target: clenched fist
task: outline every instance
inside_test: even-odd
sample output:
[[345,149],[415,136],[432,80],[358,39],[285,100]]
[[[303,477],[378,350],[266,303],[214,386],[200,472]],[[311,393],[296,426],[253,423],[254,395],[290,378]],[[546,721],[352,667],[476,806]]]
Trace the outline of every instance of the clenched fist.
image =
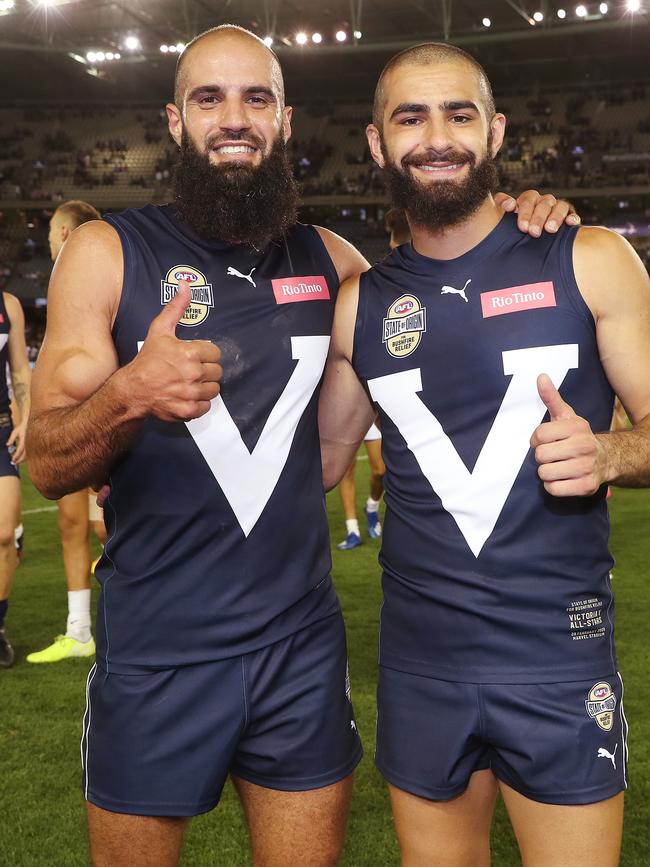
[[164,421],[187,421],[201,416],[208,412],[211,400],[217,396],[220,389],[219,382],[222,376],[219,347],[207,340],[180,340],[175,335],[176,327],[183,316],[191,300],[190,288],[183,282],[178,292],[152,322],[139,354],[124,370],[129,390],[129,399],[134,402],[143,416],[152,415]]
[[539,466],[538,473],[546,491],[555,496],[588,496],[594,494],[606,480],[607,464],[603,445],[592,431],[589,422],[577,415],[563,399],[547,374],[541,374],[537,381],[538,393],[549,411],[550,421],[539,425],[532,435],[530,443],[535,452],[535,458]]

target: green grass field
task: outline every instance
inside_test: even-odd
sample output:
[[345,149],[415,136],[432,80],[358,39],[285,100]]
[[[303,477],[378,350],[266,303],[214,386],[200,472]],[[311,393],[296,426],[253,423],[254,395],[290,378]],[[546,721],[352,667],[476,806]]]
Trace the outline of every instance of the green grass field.
[[[0,720],[0,867],[82,867],[88,863],[80,780],[79,747],[88,662],[72,661],[52,666],[30,666],[23,660],[29,651],[40,649],[65,628],[66,596],[54,510],[25,514],[26,556],[16,576],[7,626],[17,657],[15,668],[0,673],[2,712]],[[614,583],[617,594],[617,639],[620,662],[626,685],[625,703],[630,729],[630,787],[627,796],[622,866],[648,867],[650,861],[650,653],[647,624],[650,613],[650,587],[648,583],[650,492],[616,490],[611,502],[612,548],[617,560]],[[378,543],[368,541],[360,548],[348,553],[334,550],[334,575],[347,623],[353,700],[367,755],[359,767],[343,864],[347,867],[395,867],[399,862],[385,787],[372,762],[374,743],[377,626],[380,601],[379,571],[376,561]],[[230,786],[217,810],[192,822],[181,863],[186,867],[242,867],[250,863],[241,811]],[[493,828],[494,867],[512,867],[521,864],[504,811],[499,807]],[[336,493],[328,498],[334,543],[343,537],[343,523]],[[27,512],[49,506],[25,479],[23,507]],[[367,488],[367,464],[358,463],[359,503]],[[573,854],[577,867],[591,863],[589,850]]]

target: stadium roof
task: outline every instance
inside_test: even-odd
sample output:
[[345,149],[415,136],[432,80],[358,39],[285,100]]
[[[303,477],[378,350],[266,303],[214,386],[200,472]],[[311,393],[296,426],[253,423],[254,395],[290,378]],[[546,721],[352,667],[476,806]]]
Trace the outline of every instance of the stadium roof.
[[[576,16],[576,3],[566,4],[566,18],[557,18],[559,0],[316,0],[0,0],[0,85],[6,101],[29,100],[163,101],[169,98],[177,44],[188,42],[196,33],[220,23],[237,23],[263,36],[271,35],[286,72],[290,100],[321,98],[367,99],[379,71],[389,56],[407,45],[428,40],[449,40],[466,48],[484,63],[496,88],[529,87],[570,82],[598,86],[599,82],[648,78],[647,53],[650,37],[650,0],[642,0],[640,11],[630,12],[627,0],[585,4],[583,17]],[[300,30],[307,34],[308,44],[299,47],[294,39]],[[88,52],[104,52],[102,62],[87,60]],[[130,35],[140,46],[129,51],[125,41]],[[532,24],[534,12],[544,12],[544,21]],[[319,46],[310,41],[314,31],[323,35]],[[338,29],[348,37],[342,44],[333,36]],[[160,45],[173,45],[173,50],[161,53]],[[106,54],[119,54],[120,60],[107,60]],[[481,22],[489,16],[490,27]]]

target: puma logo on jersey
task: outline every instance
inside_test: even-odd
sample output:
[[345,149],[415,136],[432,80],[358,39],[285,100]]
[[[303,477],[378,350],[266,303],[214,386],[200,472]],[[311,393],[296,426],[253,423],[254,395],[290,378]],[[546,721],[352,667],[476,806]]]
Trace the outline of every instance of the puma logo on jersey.
[[610,753],[607,749],[603,748],[599,748],[597,753],[597,757],[601,758],[605,758],[609,759],[612,763],[614,770],[616,770],[615,756],[616,754],[618,743],[615,747],[614,753]]
[[468,299],[465,293],[467,287],[471,281],[471,278],[466,281],[466,283],[462,289],[457,289],[451,286],[447,285],[443,286],[441,290],[441,295],[448,294],[456,294],[460,296],[468,304]]
[[252,286],[256,288],[256,284],[252,278],[252,274],[256,269],[255,267],[251,269],[248,275],[242,273],[233,267],[227,267],[227,276],[235,276],[250,282]]

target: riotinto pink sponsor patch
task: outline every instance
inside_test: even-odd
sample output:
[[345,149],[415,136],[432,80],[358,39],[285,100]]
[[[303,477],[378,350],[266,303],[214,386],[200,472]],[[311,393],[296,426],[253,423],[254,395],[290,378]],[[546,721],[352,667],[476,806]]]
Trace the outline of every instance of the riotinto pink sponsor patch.
[[549,281],[524,285],[481,293],[481,305],[484,318],[531,309],[556,306],[556,301],[553,282]]
[[271,281],[277,304],[283,304],[303,301],[318,300],[330,300],[330,295],[325,276],[305,276],[303,277],[291,277],[275,279]]

